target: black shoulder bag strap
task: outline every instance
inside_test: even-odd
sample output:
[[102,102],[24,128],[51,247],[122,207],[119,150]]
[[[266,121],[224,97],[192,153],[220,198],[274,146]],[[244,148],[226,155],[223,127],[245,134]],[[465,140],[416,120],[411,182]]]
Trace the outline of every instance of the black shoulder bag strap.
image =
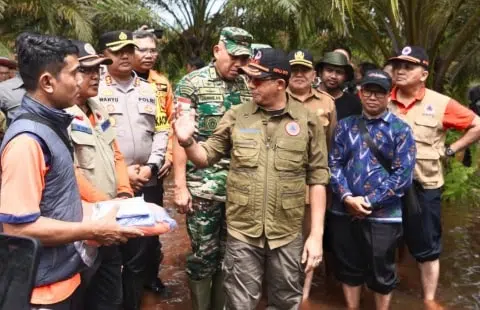
[[[359,122],[359,128],[363,139],[367,144],[370,150],[378,161],[387,172],[391,174],[392,170],[391,166],[392,162],[383,156],[380,152],[369,133],[366,127],[365,119],[362,117],[360,117]],[[421,212],[421,207],[418,198],[416,190],[416,184],[412,183],[412,185],[406,189],[402,198],[403,211],[406,216],[417,214]]]
[[49,121],[35,114],[31,113],[23,113],[13,120],[15,121],[25,119],[40,123],[48,127],[53,131],[56,133],[56,134],[61,140],[67,148],[68,149],[73,160],[74,156],[74,154],[73,156],[74,151],[73,147],[68,137]]
[[362,135],[363,141],[365,141],[367,144],[370,150],[385,170],[390,174],[392,170],[391,167],[391,161],[384,157],[380,152],[370,135],[366,127],[365,119],[361,116],[359,120],[359,125],[360,131]]

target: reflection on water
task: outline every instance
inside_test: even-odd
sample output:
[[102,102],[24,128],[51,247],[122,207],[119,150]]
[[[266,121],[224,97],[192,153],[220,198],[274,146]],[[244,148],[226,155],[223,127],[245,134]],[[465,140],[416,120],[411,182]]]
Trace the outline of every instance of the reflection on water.
[[[444,253],[441,259],[441,273],[438,294],[439,299],[446,309],[480,309],[480,209],[462,206],[451,206],[443,207]],[[184,215],[175,215],[180,225],[176,232],[161,237],[165,252],[165,258],[162,264],[161,277],[170,289],[170,294],[164,299],[149,293],[145,295],[143,309],[148,310],[158,309],[185,310],[191,309],[190,299],[186,275],[184,271],[185,258],[190,249],[190,244],[186,233]],[[398,288],[394,293],[391,310],[407,309],[422,309],[420,281],[416,265],[412,258],[407,255],[399,265],[400,283]],[[320,271],[313,284],[310,301],[301,309],[342,309],[344,306],[341,288],[336,284],[326,280]],[[372,295],[366,291],[363,298],[363,309],[374,309]],[[258,309],[263,309],[263,302]]]

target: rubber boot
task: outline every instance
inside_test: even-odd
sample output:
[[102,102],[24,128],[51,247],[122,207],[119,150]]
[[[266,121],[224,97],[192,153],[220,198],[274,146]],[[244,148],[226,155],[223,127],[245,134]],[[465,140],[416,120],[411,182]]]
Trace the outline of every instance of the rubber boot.
[[212,278],[208,278],[196,281],[189,279],[189,285],[191,293],[192,309],[195,310],[211,310],[210,305],[211,292]]
[[223,272],[220,270],[215,273],[215,274],[212,279],[211,301],[212,309],[213,310],[223,310],[225,305],[225,301],[224,280],[224,276]]

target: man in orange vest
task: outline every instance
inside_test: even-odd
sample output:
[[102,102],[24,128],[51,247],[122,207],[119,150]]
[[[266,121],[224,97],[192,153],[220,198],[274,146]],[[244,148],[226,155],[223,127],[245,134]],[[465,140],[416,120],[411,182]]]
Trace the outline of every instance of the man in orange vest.
[[[136,44],[133,67],[137,75],[151,83],[155,90],[157,99],[156,128],[158,130],[169,128],[169,124],[173,111],[173,94],[171,85],[166,76],[152,69],[156,62],[158,55],[156,43],[157,38],[153,33],[142,29],[133,32],[133,37]],[[146,288],[159,293],[165,293],[165,288],[161,280],[157,278],[159,265],[162,259],[161,244],[157,237],[151,237],[151,254],[146,279]],[[172,163],[172,136],[170,133],[165,163],[159,170],[158,175],[159,181],[156,186],[153,186],[151,193],[145,193],[145,199],[159,205],[163,205],[163,178],[169,173]]]
[[[421,211],[414,214],[403,215],[404,235],[410,251],[419,264],[425,304],[428,306],[432,305],[434,309],[438,309],[434,301],[440,270],[439,258],[441,251],[441,194],[444,183],[443,170],[441,159],[445,157],[453,157],[455,153],[464,149],[480,138],[480,119],[476,114],[453,99],[425,87],[425,83],[428,77],[429,58],[427,54],[423,48],[415,46],[405,46],[400,54],[390,59],[393,66],[393,75],[396,81],[391,96],[390,110],[411,126],[416,143],[417,153],[414,180]],[[464,135],[459,139],[450,145],[445,145],[446,132],[449,128],[464,131]]]

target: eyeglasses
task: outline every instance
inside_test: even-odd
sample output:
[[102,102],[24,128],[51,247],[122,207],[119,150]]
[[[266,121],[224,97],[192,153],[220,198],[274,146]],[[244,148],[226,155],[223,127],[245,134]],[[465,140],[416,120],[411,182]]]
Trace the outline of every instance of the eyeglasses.
[[6,72],[0,72],[0,75],[7,76],[11,73],[8,71]]
[[361,90],[362,96],[363,96],[367,98],[371,97],[373,95],[378,99],[384,99],[387,95],[386,93],[382,92],[367,90],[363,89]]
[[136,47],[135,49],[140,53],[145,54],[149,53],[154,56],[157,55],[158,55],[158,51],[156,49],[150,48],[140,48]]
[[99,73],[100,69],[100,66],[96,65],[98,66],[88,67],[79,67],[78,72],[83,73],[81,74],[91,75],[95,73]]

